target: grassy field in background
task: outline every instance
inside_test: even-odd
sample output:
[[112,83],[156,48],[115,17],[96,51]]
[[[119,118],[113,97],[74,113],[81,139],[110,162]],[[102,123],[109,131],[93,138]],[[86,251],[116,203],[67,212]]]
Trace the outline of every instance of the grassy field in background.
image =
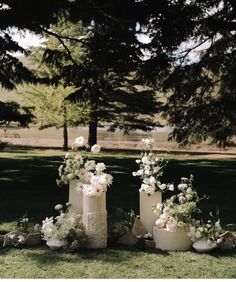
[[[210,254],[201,254],[194,252],[163,252],[156,250],[146,250],[135,248],[121,248],[117,246],[112,246],[105,250],[95,251],[84,251],[77,254],[71,254],[60,252],[54,252],[43,246],[38,248],[20,249],[0,249],[0,278],[236,278],[236,253],[224,253],[217,251]],[[35,222],[39,222],[47,216],[54,214],[54,205],[58,203],[65,203],[68,199],[68,188],[60,188],[56,186],[55,180],[58,175],[57,169],[65,153],[54,150],[40,150],[23,151],[0,152],[0,187],[1,191],[0,204],[0,231],[5,232],[13,229],[17,219],[26,212]],[[195,186],[201,195],[208,194],[211,199],[202,207],[206,210],[219,208],[222,222],[226,224],[236,224],[236,208],[235,204],[236,186],[236,159],[202,159],[175,157],[177,158],[168,158],[169,162],[162,181],[172,181],[177,184],[181,176],[188,176],[191,172],[195,177]],[[106,163],[109,171],[114,176],[114,182],[107,195],[107,202],[108,212],[112,213],[114,207],[121,207],[127,210],[133,209],[138,214],[138,194],[139,180],[132,176],[132,172],[138,168],[135,159],[139,156],[113,153],[103,153],[95,158]]]

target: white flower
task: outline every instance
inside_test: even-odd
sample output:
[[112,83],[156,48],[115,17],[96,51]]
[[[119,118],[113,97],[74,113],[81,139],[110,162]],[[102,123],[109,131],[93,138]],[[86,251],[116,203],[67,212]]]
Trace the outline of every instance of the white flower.
[[189,194],[190,194],[194,191],[190,188],[189,188],[185,191]]
[[180,196],[179,198],[179,202],[182,203],[184,203],[186,199],[184,196]]
[[91,171],[89,170],[94,170],[96,166],[96,164],[94,160],[90,160],[86,162],[85,165],[84,164],[86,170]]
[[148,194],[153,194],[155,191],[155,187],[150,186],[146,184],[142,184],[140,190],[138,191],[143,191],[147,193]]
[[88,196],[89,197],[98,197],[102,195],[103,191],[103,189],[101,185],[96,185],[96,186],[84,184],[83,187],[83,191],[84,195]]
[[154,139],[152,138],[144,138],[141,140],[143,144],[149,147],[152,147],[154,142]]
[[162,228],[164,228],[166,223],[168,219],[168,217],[161,215],[156,221],[155,223],[157,227]]
[[77,176],[73,173],[69,173],[67,176],[68,179],[71,180],[75,179],[76,177]]
[[97,163],[96,168],[96,170],[98,173],[103,171],[107,168],[106,167],[104,163]]
[[155,187],[149,186],[147,187],[146,188],[146,193],[151,194],[153,194],[155,191]]
[[59,211],[63,209],[63,205],[61,204],[57,204],[57,206],[56,204],[54,208],[56,209],[54,210],[58,210]]
[[192,194],[186,194],[185,196],[188,201],[192,200],[193,196]]
[[138,158],[135,162],[138,164],[142,163],[141,162],[140,158],[139,160]]
[[73,148],[79,148],[84,146],[85,144],[85,138],[81,136],[79,137],[77,137],[72,145]]
[[132,172],[133,177],[134,176],[137,176],[138,175],[137,172]]
[[175,191],[173,190],[175,189],[173,184],[172,183],[169,187],[170,192],[171,191]]
[[139,170],[135,173],[139,176],[141,176],[143,174],[143,170],[141,169]]
[[162,190],[164,190],[168,187],[167,186],[166,184],[162,184],[158,187]]
[[93,145],[91,148],[91,152],[95,154],[99,153],[101,149],[101,146],[97,144]]
[[179,184],[178,187],[178,189],[182,191],[188,188],[188,185],[186,184]]
[[141,161],[142,161],[143,164],[149,165],[150,163],[149,158],[146,156],[144,156]]

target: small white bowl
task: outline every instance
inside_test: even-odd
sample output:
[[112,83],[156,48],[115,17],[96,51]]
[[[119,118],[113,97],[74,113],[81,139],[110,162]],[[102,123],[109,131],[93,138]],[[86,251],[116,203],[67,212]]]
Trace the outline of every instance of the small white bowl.
[[205,239],[201,239],[197,241],[192,245],[195,250],[199,252],[209,252],[217,247],[216,243],[212,242],[209,243],[207,239],[203,238]]

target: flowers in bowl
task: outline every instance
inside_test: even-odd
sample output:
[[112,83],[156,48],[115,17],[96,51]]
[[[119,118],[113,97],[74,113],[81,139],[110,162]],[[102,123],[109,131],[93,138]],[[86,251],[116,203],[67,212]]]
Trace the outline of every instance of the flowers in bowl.
[[146,138],[142,139],[142,141],[146,149],[145,151],[141,153],[141,158],[136,160],[136,163],[139,164],[139,168],[137,171],[133,172],[133,176],[139,176],[142,180],[142,182],[141,187],[139,191],[143,191],[147,193],[148,195],[152,195],[154,192],[159,191],[163,192],[167,190],[173,191],[174,189],[174,185],[172,184],[162,184],[159,179],[163,174],[163,169],[166,164],[166,163],[163,158],[157,157],[152,151],[154,140],[151,138]]
[[190,239],[194,242],[202,238],[206,238],[206,240],[216,241],[222,230],[221,228],[219,219],[216,221],[212,220],[208,220],[206,224],[202,223],[201,221],[196,219],[198,213],[201,213],[201,211],[198,207],[198,203],[202,198],[199,197],[196,191],[193,187],[193,175],[191,175],[190,178],[182,177],[181,182],[178,186],[179,193],[172,196],[163,203],[158,203],[153,208],[154,213],[159,217],[156,222],[156,226],[160,228],[164,228],[168,231],[178,231],[185,232]]
[[193,183],[193,176],[191,175],[189,179],[184,177],[181,178],[181,182],[178,186],[178,190],[181,191],[176,195],[172,196],[163,203],[159,203],[155,206],[153,208],[154,213],[159,217],[156,222],[156,225],[160,228],[165,228],[170,231],[184,230],[188,232],[189,228],[192,226],[193,220],[192,216],[199,211],[197,204],[200,200],[196,192],[193,188],[192,181]]
[[82,219],[80,214],[75,214],[68,211],[69,204],[67,204],[67,209],[63,212],[63,205],[58,204],[54,207],[59,213],[59,215],[55,217],[45,218],[42,223],[42,227],[41,231],[43,235],[43,240],[45,240],[47,245],[53,249],[64,248],[71,250],[78,250],[85,247],[87,238],[82,224]]
[[[101,162],[96,163],[94,160],[90,160],[83,155],[83,151],[82,150],[76,153],[68,153],[66,154],[62,164],[59,168],[59,173],[60,179],[57,180],[57,183],[60,187],[64,184],[69,184],[73,180],[78,180],[79,182],[76,189],[83,192],[86,196],[101,196],[102,193],[107,191],[107,189],[112,183],[112,176],[104,172],[106,168],[105,164]],[[83,137],[77,137],[72,145],[73,150],[80,150],[84,145],[87,149],[89,145],[86,145]],[[90,151],[94,154],[99,153],[101,149],[101,145],[96,144],[91,147]]]

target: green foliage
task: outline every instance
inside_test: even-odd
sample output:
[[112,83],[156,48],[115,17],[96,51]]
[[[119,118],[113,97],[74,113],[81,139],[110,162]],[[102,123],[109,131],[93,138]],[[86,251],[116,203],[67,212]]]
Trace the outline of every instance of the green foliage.
[[63,127],[66,120],[68,126],[73,126],[85,123],[86,119],[86,110],[83,103],[72,104],[64,99],[73,91],[73,87],[63,87],[62,85],[54,86],[49,86],[43,85],[37,84],[39,85],[28,85],[26,90],[23,94],[25,99],[27,103],[32,109],[33,114],[36,118],[36,122],[40,125],[41,129],[53,126],[59,128]]
[[13,55],[14,52],[19,52],[24,54],[28,53],[14,41],[8,33],[7,31],[1,31],[1,28],[0,30],[0,59],[1,63],[0,84],[1,86],[9,90],[11,90],[15,88],[15,84],[20,83],[24,81],[31,81],[31,82],[35,81],[35,78],[31,71],[30,71],[21,63],[19,59],[14,56]]
[[9,126],[10,124],[14,124],[25,127],[31,122],[33,121],[33,114],[31,113],[31,109],[30,107],[22,106],[15,102],[1,102],[0,100],[0,125]]
[[[18,61],[9,55],[9,51],[16,51],[20,49],[6,34],[5,29],[14,26],[21,28],[27,28],[38,33],[44,32],[55,37],[58,41],[57,47],[49,46],[44,55],[44,61],[56,68],[55,72],[54,81],[63,78],[65,85],[74,85],[77,100],[85,98],[88,103],[91,134],[95,134],[98,124],[108,120],[114,121],[110,129],[121,128],[127,131],[134,125],[134,128],[149,129],[154,126],[153,114],[160,112],[160,106],[155,104],[154,89],[164,93],[164,104],[161,109],[164,116],[170,125],[175,128],[170,138],[176,139],[182,146],[208,139],[222,147],[226,146],[235,134],[236,115],[234,106],[236,97],[235,72],[236,67],[235,56],[235,2],[231,0],[181,1],[132,0],[124,1],[104,1],[92,0],[88,2],[79,0],[68,1],[64,0],[50,2],[47,6],[45,0],[40,0],[34,5],[26,0],[22,0],[20,5],[11,0],[6,0],[4,5],[0,11],[2,36],[2,48],[3,76],[1,80],[5,87],[12,88],[17,81],[22,81],[27,74],[23,70]],[[150,86],[151,95],[146,99],[153,102],[141,104],[139,99],[139,107],[135,107],[136,95],[139,91],[132,89],[126,90],[131,86],[139,85]],[[138,35],[146,35],[150,38],[148,43],[143,43],[136,39]],[[111,106],[116,115],[109,116],[111,112],[102,110],[103,102],[106,108]],[[119,92],[124,101],[117,100],[115,92]],[[191,59],[195,51],[199,54],[195,60]],[[27,16],[22,17],[24,10],[28,11]],[[149,109],[146,104],[158,106]],[[66,28],[62,25],[62,21],[67,24]],[[146,108],[146,113],[141,112]]]
[[129,211],[131,212],[126,212],[124,209],[120,208],[116,208],[114,212],[108,217],[108,239],[109,243],[113,243],[117,241],[120,237],[132,229],[133,226],[135,221],[135,214],[133,210]]

